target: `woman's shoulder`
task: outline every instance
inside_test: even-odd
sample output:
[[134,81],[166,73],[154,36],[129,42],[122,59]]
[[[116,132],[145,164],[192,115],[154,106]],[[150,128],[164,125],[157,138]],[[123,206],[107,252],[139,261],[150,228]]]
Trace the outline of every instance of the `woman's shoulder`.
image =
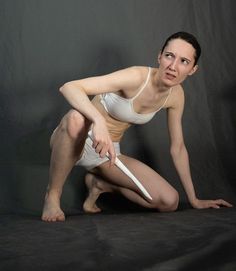
[[184,104],[184,99],[185,101],[184,92],[182,85],[178,84],[180,85],[173,86],[172,89],[169,101],[168,102],[168,107],[175,108],[180,106],[181,108]]
[[131,66],[121,70],[124,72],[124,76],[128,79],[127,80],[131,82],[132,86],[132,88],[136,89],[138,87],[145,81],[148,75],[149,71],[149,67],[147,66]]
[[179,97],[184,96],[184,90],[181,84],[179,84],[173,87],[172,88],[173,93],[175,93],[175,95]]
[[144,77],[148,75],[146,74],[150,71],[148,70],[152,67],[146,66],[131,66],[127,68],[127,71],[136,75],[137,76],[144,76]]

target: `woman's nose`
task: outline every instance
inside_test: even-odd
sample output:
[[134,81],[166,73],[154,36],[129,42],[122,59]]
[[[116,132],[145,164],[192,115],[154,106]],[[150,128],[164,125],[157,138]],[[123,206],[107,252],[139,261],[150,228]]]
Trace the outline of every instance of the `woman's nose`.
[[176,71],[176,69],[177,61],[175,60],[173,60],[170,65],[169,67],[172,71]]

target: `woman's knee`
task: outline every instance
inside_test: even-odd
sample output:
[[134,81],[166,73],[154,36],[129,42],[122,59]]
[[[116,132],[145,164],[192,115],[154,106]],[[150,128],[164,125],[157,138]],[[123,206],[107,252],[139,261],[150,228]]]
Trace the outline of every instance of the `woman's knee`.
[[178,207],[179,203],[179,195],[177,191],[175,190],[174,190],[170,192],[162,197],[161,197],[156,201],[155,208],[156,208],[161,212],[169,212],[176,211]]
[[62,122],[62,129],[64,129],[72,139],[77,139],[81,132],[82,133],[86,131],[84,130],[87,130],[90,124],[90,122],[79,112],[73,109],[67,113]]

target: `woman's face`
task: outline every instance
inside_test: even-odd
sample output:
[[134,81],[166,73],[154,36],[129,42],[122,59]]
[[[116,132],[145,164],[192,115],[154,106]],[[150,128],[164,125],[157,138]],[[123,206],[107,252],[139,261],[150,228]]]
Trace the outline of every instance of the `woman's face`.
[[195,50],[191,44],[181,39],[174,39],[169,42],[162,53],[158,55],[159,67],[159,78],[164,85],[170,87],[179,84],[185,80],[187,76],[192,75],[197,69],[197,65],[194,66],[195,58]]

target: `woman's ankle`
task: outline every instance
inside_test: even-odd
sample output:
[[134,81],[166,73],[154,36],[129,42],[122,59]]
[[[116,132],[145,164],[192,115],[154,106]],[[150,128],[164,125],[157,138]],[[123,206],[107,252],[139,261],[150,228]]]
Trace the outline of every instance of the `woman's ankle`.
[[60,200],[62,192],[63,191],[59,189],[49,188],[48,188],[46,192],[46,196],[45,197],[46,199],[50,198],[52,199],[56,199]]

